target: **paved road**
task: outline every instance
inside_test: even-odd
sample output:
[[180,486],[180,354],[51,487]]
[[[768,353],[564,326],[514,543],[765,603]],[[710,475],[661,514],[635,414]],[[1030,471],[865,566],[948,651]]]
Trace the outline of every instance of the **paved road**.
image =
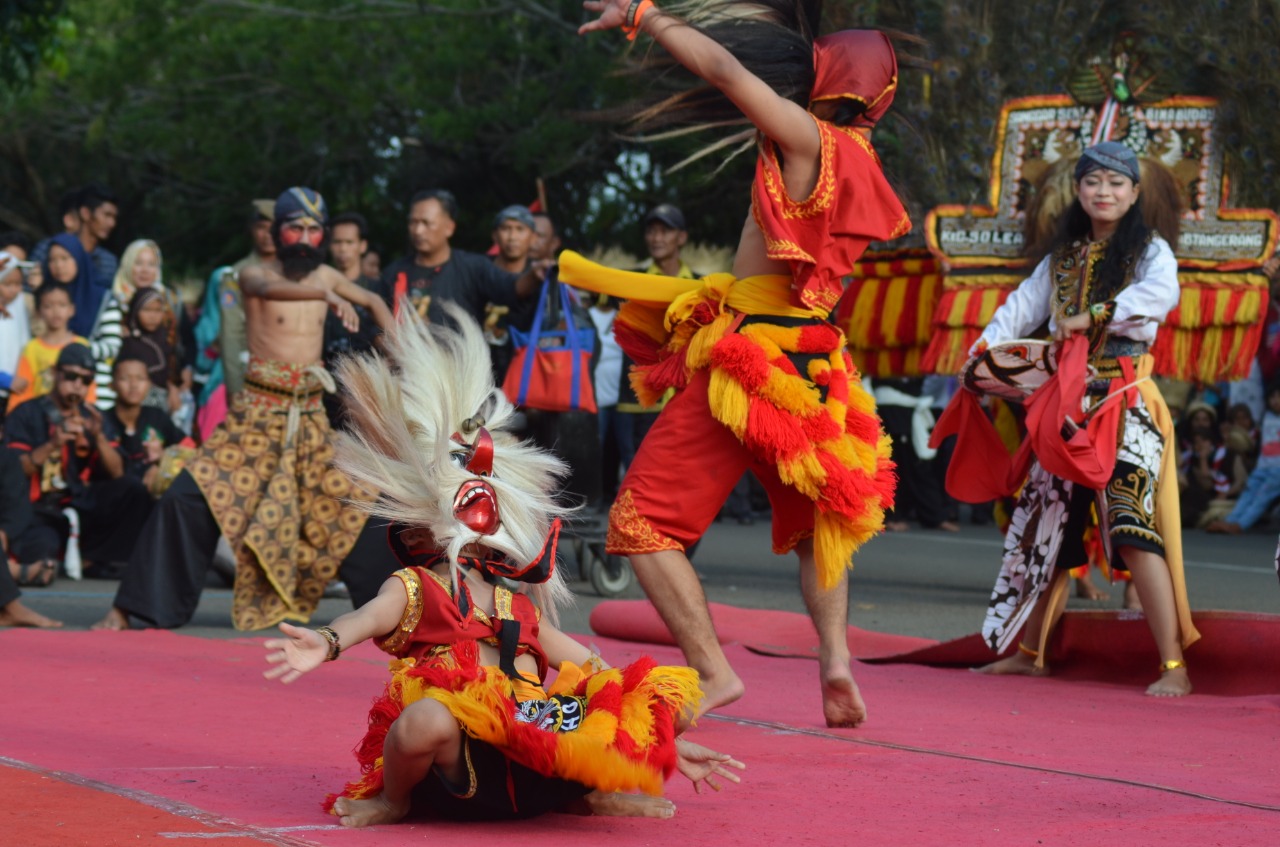
[[[920,530],[884,535],[872,541],[859,553],[850,588],[850,623],[871,630],[941,639],[957,637],[978,631],[999,561],[1001,538],[993,528],[965,526],[959,534]],[[1190,598],[1194,610],[1225,609],[1280,614],[1280,587],[1273,566],[1277,527],[1265,528],[1237,537],[1211,536],[1193,530],[1184,537]],[[712,526],[694,561],[710,600],[746,607],[804,611],[796,580],[795,559],[772,556],[768,524],[762,521],[748,527],[726,522]],[[64,579],[47,589],[26,589],[26,602],[43,612],[60,618],[69,626],[84,629],[100,617],[111,603],[115,582],[88,580],[76,583]],[[212,587],[205,592],[193,623],[182,632],[207,637],[239,637],[229,624],[230,591]],[[576,582],[580,602],[562,616],[566,631],[588,633],[587,617],[599,599],[587,583]],[[314,622],[322,623],[351,607],[342,600],[325,600]],[[1073,608],[1119,607],[1122,590],[1115,586],[1110,601],[1093,604],[1072,598]],[[638,598],[643,596],[635,584],[622,596]]]

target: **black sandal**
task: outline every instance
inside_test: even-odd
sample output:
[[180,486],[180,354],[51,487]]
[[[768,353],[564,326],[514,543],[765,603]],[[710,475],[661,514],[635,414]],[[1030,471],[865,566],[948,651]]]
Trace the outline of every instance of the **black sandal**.
[[19,586],[30,587],[46,587],[53,583],[57,574],[57,563],[53,560],[48,559],[31,563],[18,565],[18,572],[14,580]]

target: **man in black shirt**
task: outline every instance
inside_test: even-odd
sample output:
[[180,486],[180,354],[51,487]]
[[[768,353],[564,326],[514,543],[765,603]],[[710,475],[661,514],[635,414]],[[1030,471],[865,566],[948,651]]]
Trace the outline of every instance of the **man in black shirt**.
[[116,358],[112,368],[113,388],[116,393],[116,403],[104,416],[104,428],[110,433],[124,464],[124,473],[143,482],[150,490],[154,490],[153,481],[159,470],[159,462],[164,449],[189,440],[165,411],[156,407],[142,405],[149,391],[151,384],[146,362],[135,354],[127,352]]
[[452,248],[450,240],[456,230],[457,201],[449,191],[431,190],[417,193],[412,199],[408,227],[413,254],[389,265],[383,273],[384,296],[393,310],[398,310],[401,298],[407,298],[413,309],[433,322],[448,322],[442,303],[455,302],[479,323],[483,325],[487,303],[511,306],[539,291],[545,263],[531,264],[521,276],[505,272],[484,256]]
[[66,541],[72,528],[62,510],[74,508],[80,526],[79,547],[91,575],[110,576],[110,563],[127,560],[153,503],[142,482],[125,475],[124,462],[100,413],[83,401],[93,378],[95,363],[88,346],[74,342],[63,348],[56,362],[54,390],[19,405],[8,416],[5,428],[5,448],[16,452],[29,483],[35,513],[28,559],[53,559]]

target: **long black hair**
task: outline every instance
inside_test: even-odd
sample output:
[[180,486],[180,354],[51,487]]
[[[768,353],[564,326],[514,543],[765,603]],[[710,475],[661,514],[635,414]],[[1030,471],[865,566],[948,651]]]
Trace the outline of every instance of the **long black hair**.
[[[807,108],[814,81],[813,46],[821,17],[822,0],[687,0],[665,4],[664,8],[726,48],[748,70],[781,96]],[[720,91],[691,73],[658,47],[633,61],[625,72],[644,77],[648,94],[639,100],[597,113],[597,117],[620,121],[633,133],[649,135],[677,128],[706,128],[748,124],[744,114]]]
[[[1096,279],[1090,297],[1090,301],[1099,302],[1114,298],[1126,284],[1131,270],[1144,252],[1154,233],[1144,219],[1141,196],[1118,223],[1106,246],[1103,257],[1098,266]],[[1059,226],[1058,250],[1071,249],[1089,236],[1092,230],[1092,222],[1077,196],[1064,214]]]

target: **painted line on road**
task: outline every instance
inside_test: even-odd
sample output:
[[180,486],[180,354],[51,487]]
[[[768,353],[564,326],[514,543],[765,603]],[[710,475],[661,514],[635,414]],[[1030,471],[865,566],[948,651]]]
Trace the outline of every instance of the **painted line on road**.
[[[996,549],[1003,549],[1003,541],[974,538],[957,537],[940,534],[936,536],[913,533],[899,533],[883,533],[878,537],[887,539],[902,538],[909,538],[916,541],[926,541],[951,545],[957,544]],[[1274,561],[1269,561],[1267,565],[1260,567],[1217,562],[1184,561],[1184,566],[1204,569],[1259,574],[1271,574],[1275,572]]]

